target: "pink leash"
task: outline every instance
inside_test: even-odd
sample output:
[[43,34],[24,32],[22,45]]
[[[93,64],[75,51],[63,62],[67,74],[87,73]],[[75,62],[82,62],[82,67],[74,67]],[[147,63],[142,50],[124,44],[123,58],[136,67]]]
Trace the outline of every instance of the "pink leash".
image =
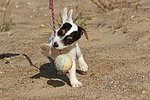
[[[55,24],[54,15],[53,0],[50,0],[49,7],[49,9],[52,9],[52,13],[53,25],[54,37],[56,36]],[[60,50],[59,49],[60,55],[62,55],[62,51]]]

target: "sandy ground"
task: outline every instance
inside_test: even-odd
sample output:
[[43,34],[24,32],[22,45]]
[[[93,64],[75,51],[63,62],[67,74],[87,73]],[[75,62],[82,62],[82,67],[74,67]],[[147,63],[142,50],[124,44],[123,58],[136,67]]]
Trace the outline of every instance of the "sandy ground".
[[[142,0],[138,2],[139,6],[133,12],[129,13],[129,16],[120,29],[112,30],[112,28],[119,19],[121,9],[119,8],[106,12],[104,12],[93,3],[89,0],[54,0],[55,16],[56,20],[59,16],[59,12],[62,12],[63,7],[67,7],[74,10],[73,16],[76,16],[83,9],[85,9],[85,12],[91,13],[91,19],[88,21],[94,25],[87,27],[86,29],[89,36],[89,41],[86,40],[84,36],[79,42],[79,45],[86,61],[89,67],[88,73],[84,75],[77,69],[77,77],[83,84],[83,86],[79,88],[72,88],[70,85],[68,75],[60,76],[55,73],[57,73],[56,69],[51,66],[50,60],[42,55],[40,47],[40,44],[47,42],[50,36],[48,34],[52,32],[49,28],[42,25],[49,24],[49,21],[51,21],[51,12],[48,7],[49,3],[49,0],[11,0],[10,4],[7,10],[7,19],[13,18],[13,25],[10,31],[4,32],[0,32],[0,100],[22,100],[26,99],[33,100],[92,100],[150,100],[150,0]],[[6,0],[1,0],[0,13],[1,18],[0,23],[2,24],[3,20],[3,16],[5,9]],[[97,24],[102,22],[107,24],[104,26],[97,26]],[[127,8],[129,11],[133,8],[134,4]],[[79,69],[79,66],[76,68]]]

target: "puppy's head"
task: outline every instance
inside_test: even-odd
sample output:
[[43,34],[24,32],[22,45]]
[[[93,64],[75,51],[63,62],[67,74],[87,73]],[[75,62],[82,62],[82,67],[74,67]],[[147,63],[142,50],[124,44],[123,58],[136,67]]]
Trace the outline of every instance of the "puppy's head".
[[66,48],[66,47],[71,46],[79,40],[84,33],[85,35],[88,40],[88,36],[86,32],[83,28],[78,26],[74,24],[72,20],[72,15],[73,11],[72,8],[69,12],[68,17],[67,14],[67,8],[64,8],[62,16],[63,21],[63,25],[58,29],[56,30],[56,34],[53,40],[53,47],[57,49],[61,49],[59,50]]

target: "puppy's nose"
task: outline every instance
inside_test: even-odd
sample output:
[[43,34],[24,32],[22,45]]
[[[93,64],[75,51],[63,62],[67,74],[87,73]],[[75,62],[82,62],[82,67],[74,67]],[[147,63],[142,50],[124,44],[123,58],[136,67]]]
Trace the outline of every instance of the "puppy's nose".
[[53,47],[56,48],[54,47],[58,47],[58,43],[56,42],[55,41]]

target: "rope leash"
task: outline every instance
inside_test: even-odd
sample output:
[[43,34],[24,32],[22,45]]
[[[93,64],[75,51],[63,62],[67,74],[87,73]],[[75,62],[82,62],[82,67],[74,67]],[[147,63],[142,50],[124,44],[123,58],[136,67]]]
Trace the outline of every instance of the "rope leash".
[[[53,10],[52,11],[52,15],[53,25],[54,37],[56,36],[55,21],[54,16],[54,14],[53,1],[54,0],[50,0],[49,7],[49,9]],[[60,55],[62,55],[62,51],[60,50],[59,49]]]
[[54,38],[56,34],[55,25],[54,12],[53,4],[53,0],[50,0],[49,9],[53,10],[52,11],[52,15],[53,25],[54,36]]

